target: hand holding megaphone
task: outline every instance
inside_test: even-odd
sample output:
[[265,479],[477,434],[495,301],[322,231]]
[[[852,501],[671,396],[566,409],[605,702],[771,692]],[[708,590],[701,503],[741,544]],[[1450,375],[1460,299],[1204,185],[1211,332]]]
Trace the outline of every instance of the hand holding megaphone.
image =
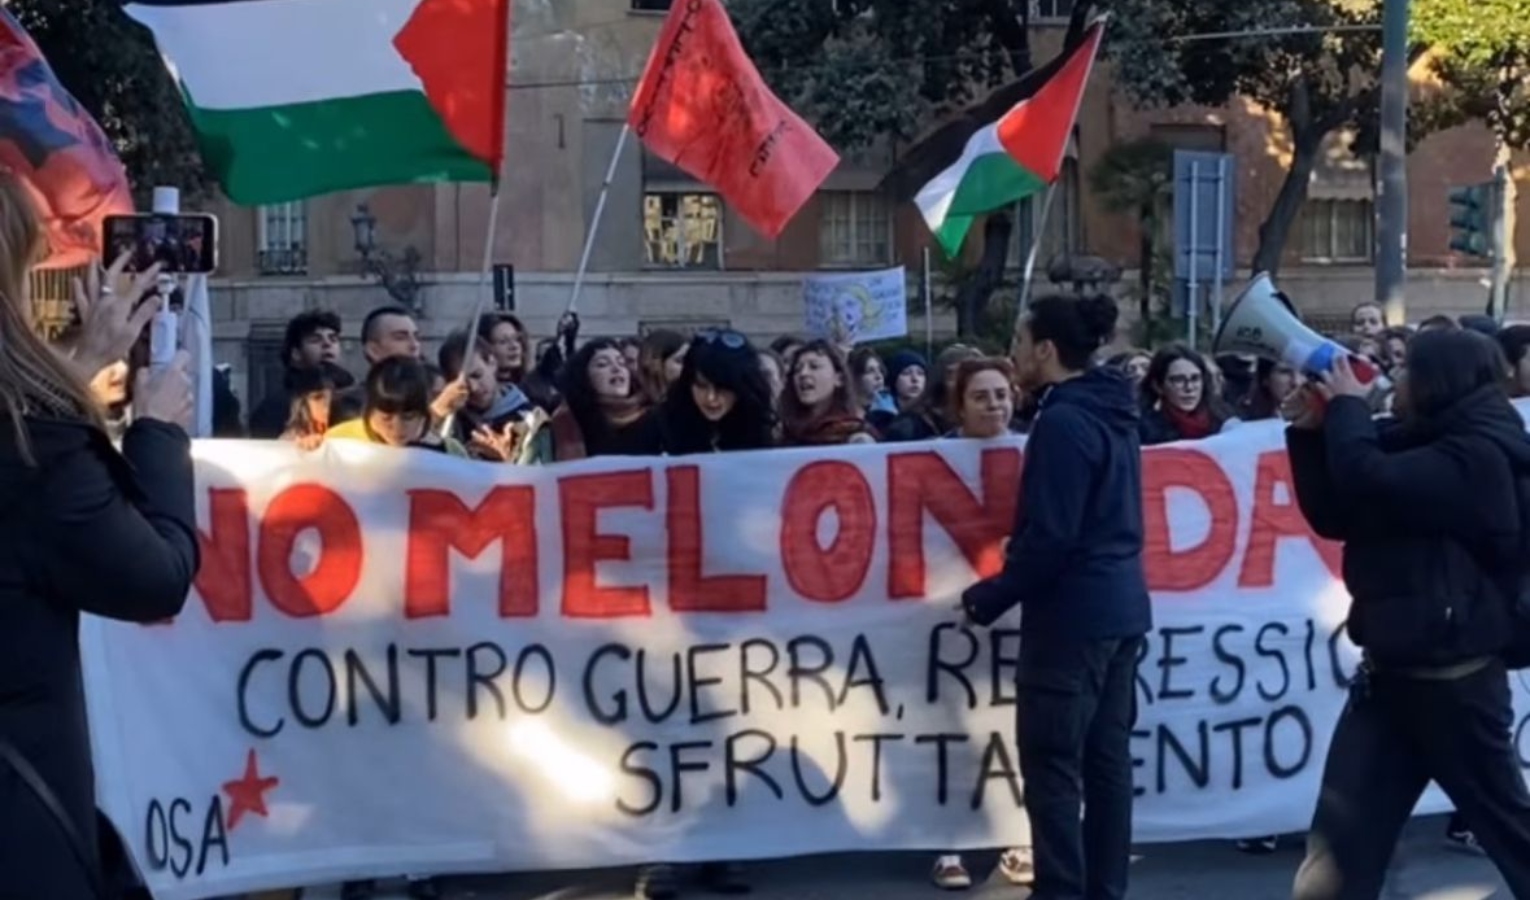
[[[1368,399],[1374,387],[1375,377],[1374,371],[1370,372],[1370,377],[1363,379],[1349,357],[1341,356],[1335,360],[1331,368],[1319,378],[1315,386],[1326,401],[1343,396]],[[1365,360],[1359,360],[1363,365],[1370,366]]]
[[1229,307],[1221,329],[1213,341],[1214,352],[1251,355],[1288,365],[1316,383],[1329,384],[1328,380],[1343,363],[1347,376],[1342,385],[1352,391],[1356,383],[1362,387],[1355,396],[1369,397],[1373,391],[1386,385],[1379,367],[1366,358],[1354,355],[1338,343],[1313,330],[1299,319],[1292,304],[1276,287],[1268,274],[1259,273]]

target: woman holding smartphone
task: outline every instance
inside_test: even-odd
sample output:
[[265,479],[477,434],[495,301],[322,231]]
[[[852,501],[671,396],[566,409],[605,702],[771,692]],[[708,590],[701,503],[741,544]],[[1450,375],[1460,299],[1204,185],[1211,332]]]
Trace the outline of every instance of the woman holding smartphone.
[[133,394],[134,416],[117,450],[104,429],[104,415],[88,384],[99,371],[124,359],[158,302],[137,305],[154,281],[152,270],[135,281],[121,277],[126,258],[113,265],[104,288],[76,290],[84,325],[72,363],[43,342],[32,326],[27,288],[30,269],[43,253],[43,237],[30,193],[14,175],[0,174],[0,384],[0,896],[76,900],[108,897],[101,848],[108,843],[99,826],[77,630],[82,613],[145,624],[170,618],[181,611],[199,564],[195,519],[193,468],[187,429],[194,404],[185,359],[136,375]]

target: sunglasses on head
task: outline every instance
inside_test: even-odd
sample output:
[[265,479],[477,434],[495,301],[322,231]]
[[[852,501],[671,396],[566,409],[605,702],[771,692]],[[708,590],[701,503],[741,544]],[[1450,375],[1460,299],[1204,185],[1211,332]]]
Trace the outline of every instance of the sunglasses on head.
[[720,344],[728,349],[736,350],[743,349],[747,344],[747,339],[742,333],[729,329],[706,329],[697,332],[697,338],[707,344]]

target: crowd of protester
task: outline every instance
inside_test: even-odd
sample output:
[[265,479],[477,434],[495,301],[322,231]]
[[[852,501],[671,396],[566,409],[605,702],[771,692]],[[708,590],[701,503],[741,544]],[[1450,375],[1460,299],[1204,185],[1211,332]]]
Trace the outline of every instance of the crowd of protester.
[[[541,464],[607,456],[654,456],[945,438],[992,439],[1025,433],[1036,414],[1036,403],[1016,387],[1010,361],[962,344],[947,346],[932,360],[911,349],[885,355],[787,335],[762,348],[738,330],[705,330],[690,336],[662,329],[637,338],[580,340],[577,316],[564,316],[554,337],[535,344],[521,320],[509,313],[485,314],[472,332],[455,332],[428,361],[417,323],[407,309],[387,305],[366,316],[359,336],[365,371],[350,372],[342,362],[342,322],[333,312],[307,311],[288,322],[283,347],[283,391],[263,399],[248,415],[248,437],[291,441],[308,450],[338,439],[434,452],[495,464]],[[1173,344],[1151,351],[1129,348],[1101,361],[1127,374],[1139,391],[1143,446],[1204,439],[1247,422],[1277,419],[1303,380],[1290,366],[1238,356],[1209,357],[1186,345]],[[1414,329],[1386,326],[1381,309],[1368,303],[1352,311],[1352,332],[1340,341],[1391,379],[1397,379]],[[1530,395],[1530,325],[1501,328],[1490,317],[1436,317],[1422,321],[1417,330],[1469,328],[1497,338],[1509,363],[1508,382],[1514,397]],[[647,867],[638,875],[638,897],[676,897],[682,880],[695,880],[713,892],[744,893],[749,887],[738,865],[717,862],[687,872],[666,864]],[[946,890],[968,889],[974,881],[960,854],[941,854],[934,863],[932,881]],[[1034,869],[1029,848],[1013,848],[1000,855],[998,873],[1015,884],[1029,884]],[[1447,841],[1462,850],[1479,850],[1474,835],[1456,818],[1447,829]],[[238,402],[225,387],[218,390],[219,422],[238,423]],[[1273,853],[1276,836],[1237,841],[1245,853]],[[440,896],[432,878],[411,880],[411,897]],[[372,896],[370,881],[345,885],[348,900]],[[97,387],[126,405],[129,391],[116,382]],[[1377,413],[1388,411],[1388,391],[1375,393]],[[218,429],[226,437],[242,431],[234,423]],[[123,381],[125,373],[108,371],[101,377]]]
[[[497,312],[448,338],[429,362],[414,317],[391,305],[368,314],[359,334],[365,370],[353,372],[342,363],[342,321],[332,312],[310,311],[291,319],[284,338],[282,390],[261,400],[244,422],[224,369],[215,377],[215,435],[287,441],[309,451],[339,439],[437,453],[493,464],[541,464],[606,456],[676,455],[947,438],[991,441],[1026,432],[1038,413],[1038,400],[1018,389],[1011,361],[956,343],[932,360],[910,349],[888,355],[786,336],[763,348],[735,330],[655,331],[640,338],[579,340],[577,317],[564,316],[555,336],[536,343],[516,316]],[[154,271],[124,279],[122,262],[77,291],[80,325],[51,349],[34,333],[26,308],[26,274],[43,241],[28,195],[15,178],[0,179],[0,316],[9,337],[0,355],[0,411],[8,418],[0,492],[14,502],[5,546],[11,547],[7,654],[0,654],[0,729],[0,750],[31,759],[62,801],[57,809],[34,810],[37,799],[0,780],[0,871],[23,896],[100,896],[128,866],[114,830],[96,812],[76,633],[81,611],[146,624],[178,613],[198,564],[188,430],[194,409],[185,353],[168,367],[148,368],[147,320],[163,297],[152,304]],[[1284,418],[1303,376],[1286,365],[1236,356],[1210,358],[1185,345],[1126,350],[1100,362],[1123,372],[1138,388],[1142,445],[1201,440],[1248,422]],[[1356,307],[1344,345],[1389,379],[1370,395],[1375,413],[1387,412],[1416,333],[1469,329],[1491,337],[1502,350],[1504,384],[1512,398],[1530,397],[1530,325],[1501,326],[1489,316],[1431,317],[1414,329],[1388,326],[1379,306]],[[691,867],[651,864],[638,875],[639,897],[676,897],[683,875],[718,893],[746,893],[750,885],[736,863],[722,861]],[[956,891],[974,882],[960,854],[943,854],[934,862],[934,883]],[[1019,885],[1035,877],[1030,849],[1017,846],[999,856],[998,874]],[[1481,853],[1477,838],[1458,815],[1446,826],[1449,845]],[[435,879],[417,876],[408,886],[415,899],[441,896]],[[1237,842],[1246,852],[1273,853],[1279,840],[1270,835]],[[374,883],[354,880],[342,888],[349,900],[373,896]],[[85,861],[107,859],[104,879]],[[69,857],[55,837],[65,825]]]
[[[417,323],[404,308],[388,306],[366,316],[359,337],[366,371],[351,373],[342,364],[341,321],[332,313],[313,310],[290,320],[283,343],[284,391],[263,400],[249,415],[249,437],[287,440],[311,450],[328,441],[345,440],[442,453],[493,464],[541,464],[607,456],[659,456],[940,438],[995,439],[1022,432],[1033,413],[1015,389],[1011,362],[962,345],[950,346],[931,363],[917,352],[904,351],[883,359],[865,348],[852,352],[823,340],[784,337],[763,348],[735,330],[705,330],[690,336],[662,329],[637,338],[580,340],[577,316],[564,316],[556,337],[532,349],[530,334],[518,318],[505,312],[485,315],[473,331],[449,335],[431,362],[425,360]],[[682,880],[694,880],[712,892],[743,893],[750,889],[739,866],[721,861],[684,871],[672,865],[649,865],[638,874],[638,897],[676,897]],[[946,855],[935,866],[936,883],[952,889],[972,884],[959,856]],[[1012,849],[1001,858],[1000,871],[1018,884],[1030,880],[1030,853]],[[408,885],[413,898],[440,896],[433,879],[417,878]],[[374,884],[357,880],[343,887],[348,900],[373,896]]]
[[[332,312],[306,312],[289,322],[284,342],[285,392],[266,398],[249,416],[250,437],[293,441],[310,450],[329,440],[351,440],[437,452],[490,463],[540,464],[606,456],[653,456],[944,438],[993,439],[1026,432],[1037,406],[1016,387],[1010,362],[959,343],[945,348],[932,360],[912,349],[881,356],[874,350],[785,336],[762,348],[738,330],[705,330],[691,336],[663,329],[637,338],[580,340],[578,317],[565,315],[555,337],[537,343],[516,315],[496,312],[482,317],[474,331],[451,334],[431,362],[425,360],[417,323],[403,307],[382,307],[367,315],[359,335],[366,372],[352,373],[341,365],[342,323]],[[1186,345],[1173,344],[1153,350],[1127,349],[1101,362],[1125,373],[1139,389],[1143,446],[1204,439],[1244,423],[1276,419],[1304,379],[1289,366],[1240,356],[1209,357]],[[1415,329],[1387,326],[1380,308],[1368,303],[1354,309],[1344,346],[1395,381]],[[1417,330],[1470,328],[1497,338],[1509,363],[1508,380],[1513,396],[1530,395],[1530,326],[1499,327],[1490,317],[1436,317],[1422,321]],[[717,862],[687,873],[712,891],[743,893],[749,888],[738,865]],[[675,897],[682,879],[676,867],[655,864],[639,873],[639,897]],[[974,882],[960,854],[942,854],[931,877],[942,888],[960,891]],[[1015,884],[1027,884],[1034,873],[1029,849],[1013,848],[1000,855],[998,873]],[[1455,819],[1446,832],[1451,845],[1475,852],[1477,839]],[[1251,853],[1273,853],[1279,840],[1269,836],[1237,841],[1238,849]],[[414,897],[438,896],[429,878],[411,882]],[[346,898],[370,897],[371,884],[358,882],[346,886]],[[1375,393],[1377,413],[1388,411],[1388,390]]]

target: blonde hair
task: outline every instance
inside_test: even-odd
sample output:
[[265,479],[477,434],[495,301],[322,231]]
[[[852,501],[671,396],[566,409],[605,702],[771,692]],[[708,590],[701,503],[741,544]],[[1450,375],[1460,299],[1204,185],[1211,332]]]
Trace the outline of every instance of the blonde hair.
[[32,266],[43,256],[46,245],[37,208],[27,186],[13,173],[0,170],[0,414],[9,417],[22,458],[29,464],[35,464],[25,418],[35,416],[83,420],[99,427],[103,420],[84,377],[47,344],[35,328],[28,286]]

